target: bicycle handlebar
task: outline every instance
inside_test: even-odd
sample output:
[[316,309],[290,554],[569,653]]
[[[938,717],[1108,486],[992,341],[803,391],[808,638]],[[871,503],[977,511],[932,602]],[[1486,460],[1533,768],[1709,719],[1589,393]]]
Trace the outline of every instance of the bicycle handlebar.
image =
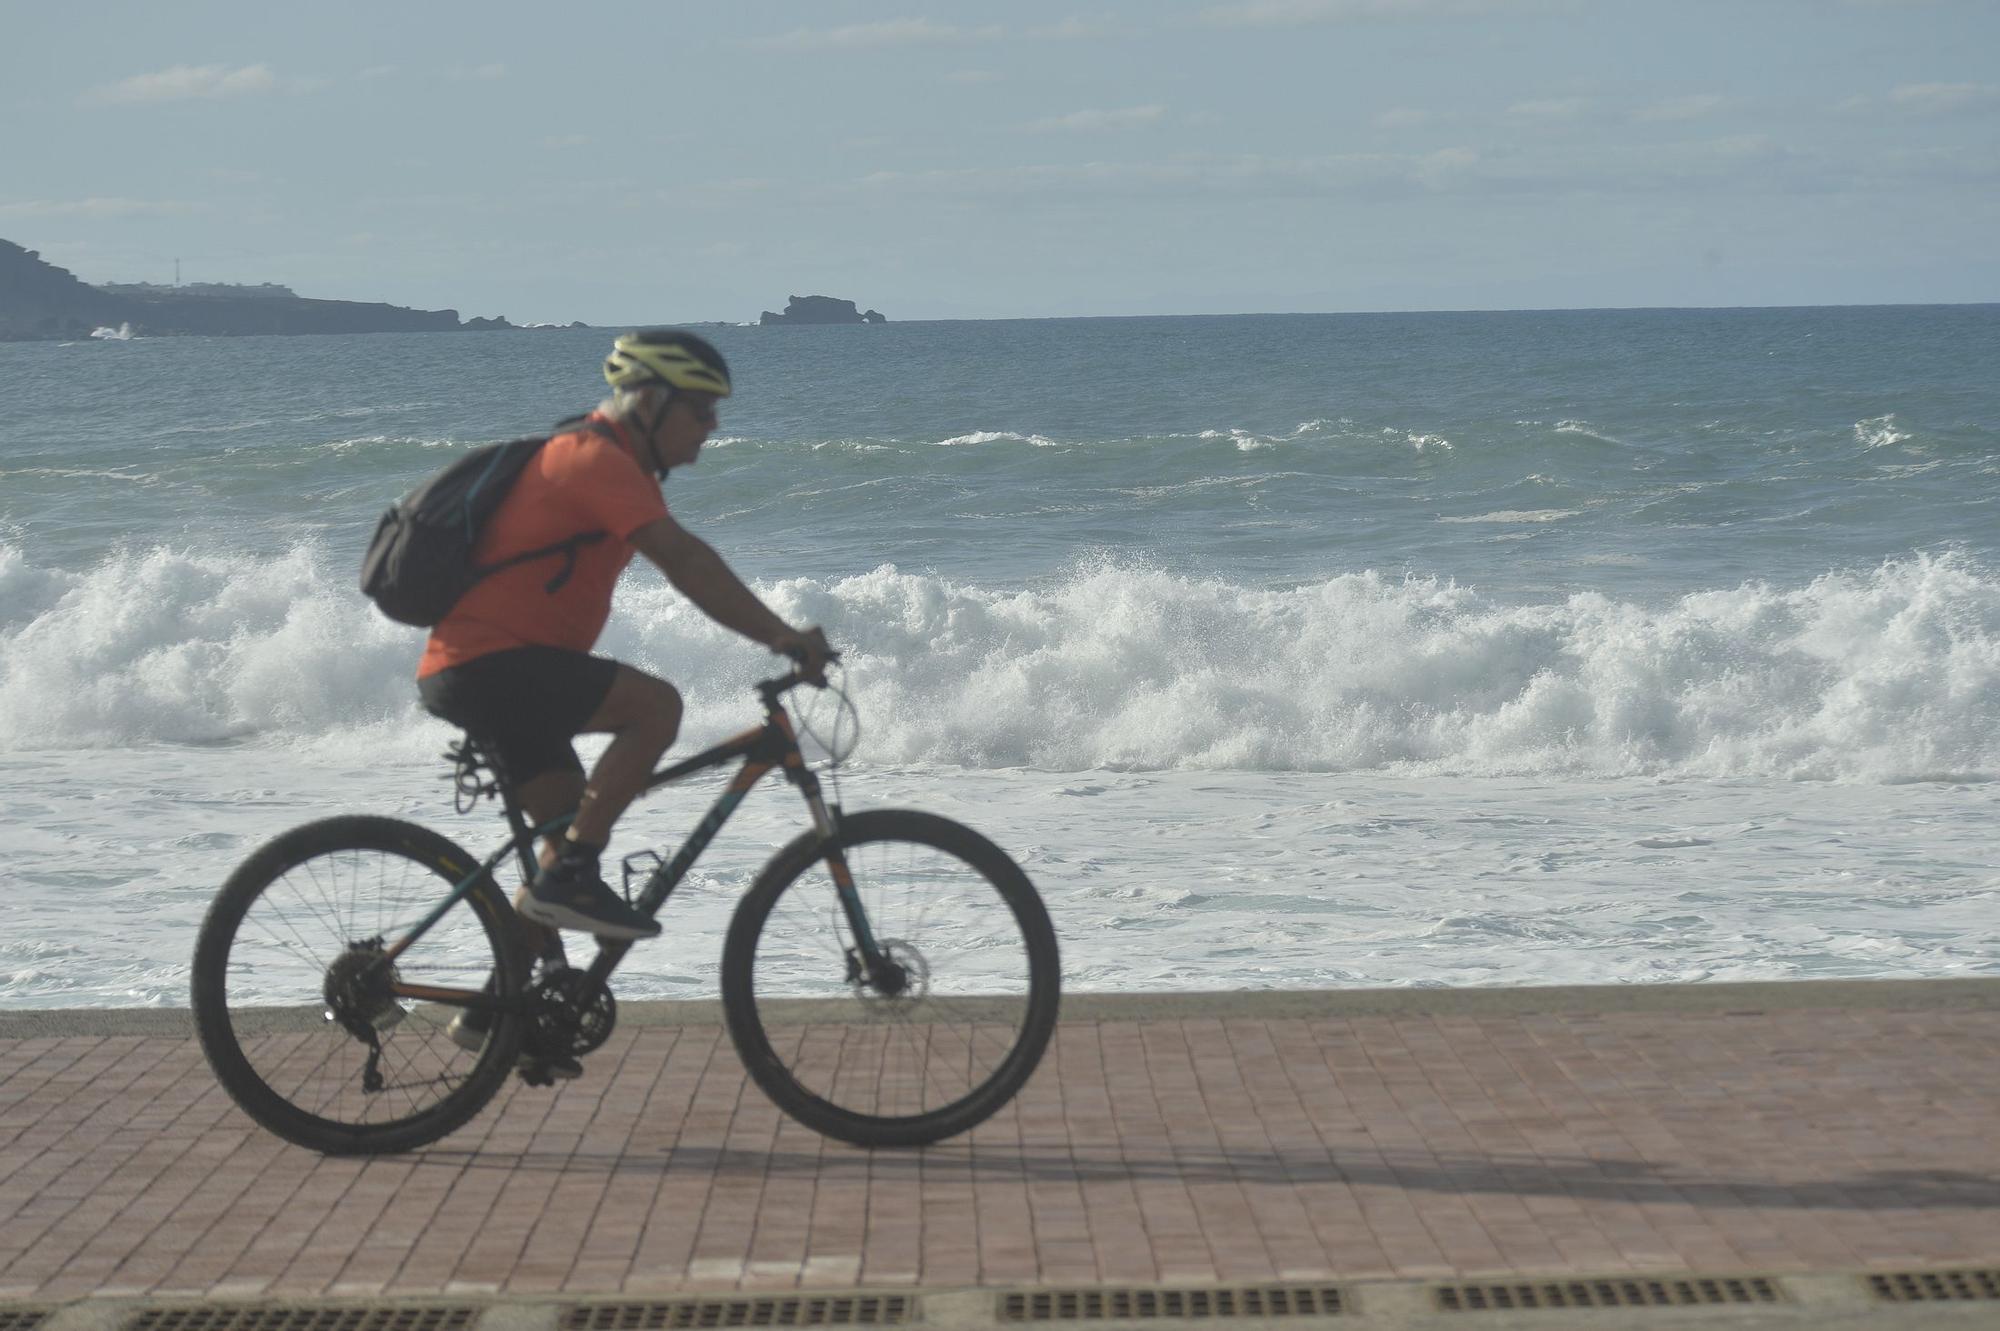
[[[781,695],[803,684],[808,684],[817,688],[828,687],[823,672],[817,676],[806,676],[801,669],[795,669],[777,678],[761,681],[754,686],[757,692],[773,702]],[[839,660],[841,655],[838,651],[828,651],[825,663],[830,664]],[[802,657],[789,651],[786,655],[803,664]]]

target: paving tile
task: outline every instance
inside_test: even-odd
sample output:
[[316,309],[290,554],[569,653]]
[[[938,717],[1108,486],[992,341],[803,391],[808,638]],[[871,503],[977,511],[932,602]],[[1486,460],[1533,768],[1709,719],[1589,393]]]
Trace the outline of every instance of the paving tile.
[[587,1060],[585,1078],[554,1092],[513,1085],[474,1123],[426,1152],[380,1161],[324,1159],[266,1138],[220,1095],[191,1041],[132,1036],[0,1040],[0,1289],[22,1300],[91,1294],[637,1294],[736,1289],[1610,1273],[1622,1270],[1789,1271],[1999,1261],[2000,1011],[1845,1011],[1834,1007],[1740,1014],[1648,1013],[1070,1021],[1018,1102],[963,1138],[923,1152],[865,1152],[825,1141],[781,1116],[748,1083],[716,1028],[628,1027]]

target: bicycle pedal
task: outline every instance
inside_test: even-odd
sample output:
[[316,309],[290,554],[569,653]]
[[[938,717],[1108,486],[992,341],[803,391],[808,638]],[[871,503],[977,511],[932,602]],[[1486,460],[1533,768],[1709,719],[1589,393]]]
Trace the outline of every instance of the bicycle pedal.
[[554,1078],[545,1064],[537,1063],[521,1065],[517,1070],[517,1075],[527,1086],[546,1088],[554,1085]]

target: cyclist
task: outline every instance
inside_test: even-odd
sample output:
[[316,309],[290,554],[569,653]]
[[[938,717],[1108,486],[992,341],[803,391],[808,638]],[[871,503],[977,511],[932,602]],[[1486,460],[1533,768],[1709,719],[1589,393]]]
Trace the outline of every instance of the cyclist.
[[[676,522],[665,507],[660,482],[672,467],[691,465],[718,421],[716,404],[733,389],[726,361],[708,342],[683,330],[649,329],[618,336],[603,369],[613,393],[597,409],[552,438],[529,463],[487,525],[473,554],[481,565],[581,536],[567,551],[507,567],[474,584],[431,634],[417,670],[419,695],[429,711],[471,733],[512,784],[529,817],[538,825],[575,811],[564,836],[544,842],[537,875],[516,898],[522,916],[538,925],[624,940],[655,936],[660,928],[605,885],[598,864],[613,827],[677,734],[683,701],[673,685],[627,664],[589,654],[609,616],[614,586],[635,552],[645,556],[708,617],[758,643],[799,659],[808,677],[822,672],[830,651],[821,629],[792,627],[766,606],[708,545]],[[571,740],[583,732],[613,736],[586,779]],[[484,1034],[466,1013],[452,1032],[475,1048]],[[537,950],[553,938],[535,929]]]

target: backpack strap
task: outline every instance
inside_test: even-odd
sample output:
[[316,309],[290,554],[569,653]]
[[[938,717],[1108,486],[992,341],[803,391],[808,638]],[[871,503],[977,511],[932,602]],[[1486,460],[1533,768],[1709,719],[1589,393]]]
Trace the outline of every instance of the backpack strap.
[[[482,579],[511,566],[560,553],[565,557],[562,566],[544,585],[545,594],[553,594],[564,586],[574,574],[579,549],[603,541],[609,534],[601,529],[582,533],[548,545],[516,554],[474,570],[475,578]],[[537,447],[537,451],[555,437],[566,433],[587,432],[617,443],[616,435],[602,422],[584,414],[559,421]]]
[[569,581],[575,570],[578,552],[582,547],[598,543],[606,538],[607,532],[596,530],[577,535],[555,543],[516,554],[490,564],[479,566],[475,571],[475,577],[482,579],[514,565],[560,553],[564,556],[563,567],[543,585],[546,593],[553,594]]

